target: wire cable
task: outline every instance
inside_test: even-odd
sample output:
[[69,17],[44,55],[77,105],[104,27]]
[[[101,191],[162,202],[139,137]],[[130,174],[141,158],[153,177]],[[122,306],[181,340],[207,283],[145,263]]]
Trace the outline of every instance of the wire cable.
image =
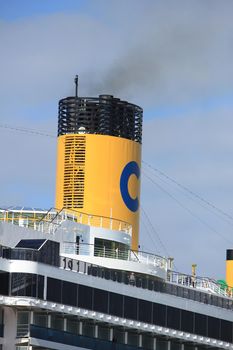
[[151,166],[151,165],[144,161],[141,162],[146,165],[146,166],[159,174],[172,182],[193,196],[200,201],[204,203],[213,209],[218,212],[232,221],[233,221],[233,216],[227,213],[223,210],[218,207],[207,200],[187,187],[183,185],[163,172],[157,168]]
[[165,253],[165,255],[169,256],[169,253],[165,245],[162,241],[158,232],[154,227],[149,217],[143,208],[142,206],[141,209],[141,210],[148,222],[151,228],[151,229],[157,238],[159,242]]
[[0,124],[0,128],[8,129],[14,131],[21,132],[29,134],[33,134],[41,136],[45,136],[47,137],[54,138],[57,136],[43,132],[38,131],[34,129],[23,128],[19,127],[13,127],[9,125],[5,124]]
[[[190,193],[186,191],[182,188],[178,186],[176,186],[176,190],[179,191],[180,191],[180,193],[193,202],[198,204],[200,206],[228,224],[228,225],[232,226],[233,224],[232,220],[229,219],[224,216],[222,216],[222,214],[211,207],[202,202],[195,197],[190,194]],[[165,178],[154,172],[149,168],[146,168],[146,171],[148,171],[150,175],[154,177],[164,184],[170,187],[173,185],[173,182],[172,182]],[[175,187],[171,188],[174,189],[174,188]]]
[[[158,250],[157,245],[154,240],[153,236],[152,236],[150,231],[148,227],[146,226],[148,225],[145,218],[144,219],[143,215],[141,215],[141,221],[145,229],[145,231],[150,240],[151,243],[153,243],[154,251],[157,251],[159,255],[161,253],[159,249]],[[151,250],[147,248],[148,252]],[[141,208],[141,214],[142,212],[142,206]],[[142,246],[141,248],[143,249]]]
[[181,207],[185,210],[191,215],[208,228],[217,235],[219,236],[229,243],[232,244],[232,241],[231,241],[227,238],[221,234],[206,222],[197,215],[190,210],[190,209],[185,206],[171,194],[160,185],[157,183],[152,179],[143,171],[144,176],[149,180],[157,187],[163,192],[165,193],[171,198]]

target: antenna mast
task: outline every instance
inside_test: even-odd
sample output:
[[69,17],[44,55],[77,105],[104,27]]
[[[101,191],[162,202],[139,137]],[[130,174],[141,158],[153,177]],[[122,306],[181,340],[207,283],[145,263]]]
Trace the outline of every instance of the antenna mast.
[[77,99],[78,95],[78,75],[76,75],[74,80],[75,84],[75,96]]

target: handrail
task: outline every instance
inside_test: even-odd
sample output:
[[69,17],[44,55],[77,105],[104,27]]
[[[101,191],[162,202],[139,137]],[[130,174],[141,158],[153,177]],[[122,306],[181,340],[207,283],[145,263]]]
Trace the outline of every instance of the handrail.
[[39,221],[39,223],[45,219],[45,218],[48,214],[53,208],[51,207],[42,217]]
[[[132,225],[124,221],[113,218],[103,216],[95,215],[88,214],[73,210],[50,208],[43,216],[36,217],[35,211],[27,211],[25,214],[22,210],[16,211],[11,211],[6,209],[0,210],[5,213],[4,217],[0,217],[0,221],[9,222],[21,226],[28,227],[44,232],[50,233],[54,233],[59,225],[60,226],[63,221],[67,220],[71,220],[78,223],[99,227],[125,232],[131,236],[132,234]],[[52,227],[48,227],[45,229],[44,225],[56,225]],[[6,213],[11,213],[12,217],[8,218],[8,214]],[[22,219],[23,220],[27,220],[26,224]],[[33,217],[29,216],[33,213]]]
[[233,299],[230,295],[222,296],[211,293],[207,290],[190,287],[190,286],[172,283],[163,280],[156,277],[135,272],[134,275],[134,279],[131,278],[131,272],[111,268],[102,266],[97,263],[92,263],[62,255],[60,257],[60,268],[78,273],[91,275],[97,278],[103,278],[118,283],[122,283],[130,285],[134,287],[146,289],[157,292],[168,294],[187,299],[206,304],[208,304],[227,309],[233,310]]
[[[63,247],[64,253],[71,254],[94,256],[98,257],[118,259],[118,260],[135,261],[148,265],[150,264],[167,270],[167,259],[158,255],[154,255],[150,253],[128,249],[123,250],[107,248],[105,246],[101,247],[95,246],[94,244],[82,243],[77,244],[73,242],[64,242]],[[175,285],[180,285],[185,286],[199,290],[207,290],[213,294],[219,295],[225,297],[233,297],[233,291],[230,287],[226,290],[222,290],[216,280],[210,278],[190,275],[174,271],[168,270],[167,273],[167,278],[166,282],[169,282]]]
[[99,257],[104,258],[111,258],[121,260],[129,261],[133,261],[138,263],[142,263],[148,265],[152,265],[167,270],[167,259],[158,255],[155,255],[141,251],[135,251],[130,249],[124,248],[121,249],[119,248],[114,249],[105,247],[99,247],[93,244],[83,243],[78,244],[74,242],[70,242],[66,241],[68,242],[63,242],[63,253],[69,254],[73,254],[91,256]]
[[169,270],[168,273],[168,280],[170,283],[177,284],[185,285],[189,287],[196,288],[200,290],[203,289],[208,290],[213,293],[219,295],[221,295],[225,297],[233,297],[233,288],[229,286],[224,289],[222,289],[220,285],[216,280],[205,277],[190,275],[183,273],[178,272]]

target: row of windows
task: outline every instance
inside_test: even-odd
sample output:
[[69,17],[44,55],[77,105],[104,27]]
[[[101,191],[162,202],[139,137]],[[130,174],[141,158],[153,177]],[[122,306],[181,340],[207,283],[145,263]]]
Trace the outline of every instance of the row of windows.
[[[75,306],[99,312],[157,325],[213,338],[231,342],[233,341],[233,323],[231,322],[212,317],[168,306],[114,293],[73,283],[51,278],[47,278],[47,300],[68,305]],[[13,296],[28,296],[43,299],[44,283],[44,276],[32,274],[11,273],[11,289],[9,294]],[[8,295],[9,283],[9,274],[0,274],[1,278],[0,289],[0,294]]]
[[[219,307],[228,309],[233,310],[233,300],[228,298],[221,297],[217,295],[206,293],[192,286],[192,288],[185,288],[190,286],[188,282],[184,279],[180,286],[172,283],[167,283],[157,278],[153,278],[153,277],[135,273],[134,276],[134,286],[145,289],[162,293],[165,293],[188,299],[207,304],[213,305]],[[114,281],[119,283],[130,284],[130,274],[129,272],[110,269],[94,265],[84,262],[66,258],[65,257],[61,259],[61,265],[65,269],[75,270],[78,272]]]
[[[95,320],[80,318],[76,316],[65,315],[61,313],[53,313],[49,314],[46,312],[39,311],[37,312],[33,312],[33,327],[46,329],[52,334],[53,330],[63,331],[69,332],[69,337],[73,335],[79,335],[91,338],[98,338],[104,340],[110,341],[109,346],[102,347],[101,350],[105,349],[120,350],[120,346],[115,345],[124,344],[134,346],[134,350],[138,347],[141,349],[154,350],[204,350],[204,348],[194,346],[194,344],[184,343],[182,347],[182,342],[173,340],[169,341],[163,338],[156,337],[151,333],[141,333],[135,330],[95,321]],[[28,311],[18,311],[17,316],[17,336],[22,337],[22,331],[27,331],[23,335],[27,334],[31,318]],[[121,349],[128,349],[126,346]],[[54,336],[52,340],[56,341]],[[50,323],[48,320],[50,317]]]
[[12,273],[11,276],[11,288],[10,295],[13,296],[28,296],[43,299],[44,285],[44,276],[34,274],[16,273]]
[[102,290],[55,279],[48,277],[47,284],[47,300],[68,305],[70,305],[117,316],[170,328],[222,340],[232,342],[233,338],[233,326],[232,322],[227,321],[193,312],[182,310],[176,308],[118,294],[109,292]]
[[[194,288],[186,288],[185,279],[180,286],[171,283],[167,283],[158,279],[153,278],[143,275],[135,274],[135,287],[151,290],[153,290],[157,292],[170,294],[181,297],[216,306],[228,309],[233,309],[233,301],[229,299],[220,297],[220,296],[209,294]],[[101,267],[92,265],[87,267],[87,273],[93,276],[104,278],[108,280],[112,280],[121,283],[128,284],[130,283],[129,278],[130,274],[124,271],[119,271]],[[78,271],[82,271],[86,273],[86,269],[82,270],[81,261],[78,267]],[[66,258],[63,259],[65,269]],[[72,262],[71,258],[67,263]],[[190,286],[188,282],[187,284],[188,287]]]
[[0,247],[0,255],[7,259],[18,260],[26,260],[39,262],[50,265],[55,266],[60,266],[59,249],[59,243],[49,240],[44,240],[44,242],[41,246],[37,248],[35,244],[43,240],[22,240],[17,244],[16,248],[12,248]]
[[64,331],[50,328],[41,327],[34,324],[30,326],[30,337],[39,338],[60,343],[96,350],[169,350],[205,350],[205,347],[199,347],[186,343],[182,344],[181,342],[169,341],[167,339],[157,338],[153,338],[146,334],[141,334],[141,341],[139,344],[139,334],[135,332],[127,331],[123,329],[114,329],[111,338],[109,332],[109,328],[99,325],[86,324],[82,321],[82,334],[77,333],[73,334],[68,331]]

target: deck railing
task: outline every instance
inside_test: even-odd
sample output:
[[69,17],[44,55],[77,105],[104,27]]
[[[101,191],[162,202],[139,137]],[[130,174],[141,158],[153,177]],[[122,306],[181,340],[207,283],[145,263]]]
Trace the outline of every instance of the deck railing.
[[182,284],[180,279],[179,283],[166,281],[150,275],[134,272],[133,277],[131,271],[118,270],[111,268],[109,268],[76,259],[73,259],[66,256],[61,256],[60,263],[60,268],[71,271],[75,273],[87,274],[97,278],[101,278],[115,282],[131,285],[133,287],[140,288],[162,293],[168,294],[202,303],[212,305],[226,309],[233,310],[233,298],[229,295],[223,296],[216,293],[211,293],[209,289],[200,289],[186,284]]
[[50,208],[47,212],[25,211],[21,210],[21,211],[2,209],[0,207],[0,221],[11,223],[18,226],[29,228],[42,232],[50,234],[54,234],[58,227],[65,221],[70,221],[91,226],[125,232],[131,236],[132,234],[132,226],[128,223],[118,219],[95,215],[85,213],[77,211],[69,210],[65,209],[59,210],[55,208]]
[[109,258],[129,261],[136,262],[147,265],[151,265],[167,270],[168,263],[166,258],[156,255],[140,251],[135,251],[130,249],[124,248],[117,248],[115,249],[104,246],[97,246],[93,244],[89,244],[83,243],[78,244],[71,242],[63,242],[63,253],[70,254],[75,254],[89,256],[93,256],[105,258]]
[[173,271],[168,271],[168,281],[172,283],[179,284],[189,287],[194,288],[201,290],[209,291],[211,293],[223,296],[224,297],[228,297],[233,298],[233,288],[229,287],[225,287],[223,288],[216,280],[205,277],[203,277],[188,275]]

